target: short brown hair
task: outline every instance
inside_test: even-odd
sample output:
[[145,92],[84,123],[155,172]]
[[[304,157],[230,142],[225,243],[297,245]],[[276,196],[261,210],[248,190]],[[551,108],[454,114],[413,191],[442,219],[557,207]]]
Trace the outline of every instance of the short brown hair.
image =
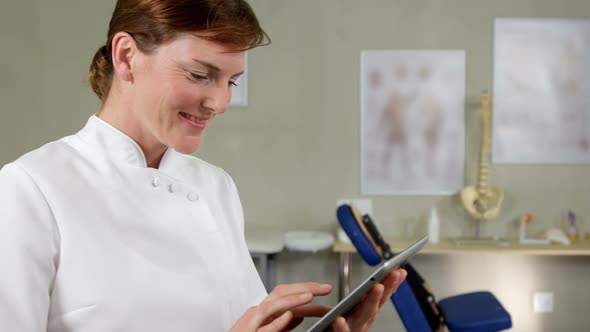
[[145,53],[150,53],[162,44],[172,39],[180,33],[189,32],[210,40],[229,45],[237,51],[242,51],[269,44],[271,40],[261,27],[250,5],[244,0],[118,0],[109,25],[108,38],[106,44],[99,48],[95,54],[89,72],[89,82],[96,95],[104,102],[109,92],[113,75],[113,67],[111,59],[111,49],[112,39],[116,33],[124,31],[130,34],[135,40],[139,49]]

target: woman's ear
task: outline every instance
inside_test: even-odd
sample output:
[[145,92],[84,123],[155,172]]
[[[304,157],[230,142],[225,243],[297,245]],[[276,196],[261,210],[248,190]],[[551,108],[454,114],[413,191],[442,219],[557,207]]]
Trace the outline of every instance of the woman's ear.
[[137,55],[137,46],[132,36],[126,32],[119,32],[113,37],[111,46],[112,52],[112,60],[114,71],[119,78],[124,81],[131,82],[133,81],[133,70],[132,63],[133,57]]

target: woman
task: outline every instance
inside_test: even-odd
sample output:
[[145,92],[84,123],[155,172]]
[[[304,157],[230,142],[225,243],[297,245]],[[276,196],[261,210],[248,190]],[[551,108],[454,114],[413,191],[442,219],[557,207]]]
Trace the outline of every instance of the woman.
[[[310,304],[314,297],[328,294],[332,287],[315,283],[281,285],[267,295],[255,270],[244,241],[242,208],[233,180],[221,169],[189,155],[200,147],[205,129],[214,117],[227,111],[232,86],[243,71],[245,51],[269,42],[248,4],[241,0],[119,0],[110,23],[107,43],[96,52],[90,70],[90,83],[103,104],[100,111],[76,134],[48,144],[5,166],[0,172],[0,256],[3,266],[0,282],[0,331],[98,331],[278,331],[292,329],[305,317],[323,315],[328,308]],[[377,311],[406,275],[398,270],[377,286],[348,319],[340,318],[332,325],[335,331],[366,330],[375,318]]]

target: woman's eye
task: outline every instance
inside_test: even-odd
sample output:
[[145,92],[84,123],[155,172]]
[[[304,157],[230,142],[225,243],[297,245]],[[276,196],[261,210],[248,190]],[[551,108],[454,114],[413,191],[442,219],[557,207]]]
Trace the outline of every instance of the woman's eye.
[[231,87],[236,87],[239,85],[235,82],[237,81],[229,81],[228,85]]
[[195,73],[191,73],[191,76],[194,80],[199,81],[205,81],[209,80],[209,77],[206,75]]

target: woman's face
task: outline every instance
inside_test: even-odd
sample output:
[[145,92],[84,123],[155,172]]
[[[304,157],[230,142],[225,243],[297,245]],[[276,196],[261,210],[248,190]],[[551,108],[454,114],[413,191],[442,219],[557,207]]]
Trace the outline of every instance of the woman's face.
[[245,52],[230,52],[230,47],[189,34],[182,34],[170,42],[160,46],[155,52],[148,54],[138,53],[134,60],[132,100],[132,112],[141,129],[141,139],[148,142],[169,146],[182,153],[192,153],[198,149],[202,141],[206,127],[211,123],[213,117],[227,111],[231,96],[232,87],[243,71]]

